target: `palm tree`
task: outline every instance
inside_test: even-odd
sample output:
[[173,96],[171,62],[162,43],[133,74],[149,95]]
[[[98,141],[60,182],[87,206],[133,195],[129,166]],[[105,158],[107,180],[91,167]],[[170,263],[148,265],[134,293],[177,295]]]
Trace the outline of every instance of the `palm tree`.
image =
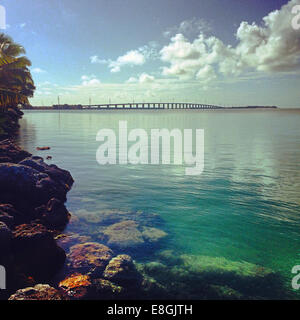
[[0,108],[3,112],[9,107],[15,108],[20,104],[24,105],[29,103],[28,98],[33,96],[35,88],[34,83],[29,68],[31,66],[31,62],[22,54],[25,54],[25,49],[20,45],[14,42],[11,38],[4,34],[0,34]]

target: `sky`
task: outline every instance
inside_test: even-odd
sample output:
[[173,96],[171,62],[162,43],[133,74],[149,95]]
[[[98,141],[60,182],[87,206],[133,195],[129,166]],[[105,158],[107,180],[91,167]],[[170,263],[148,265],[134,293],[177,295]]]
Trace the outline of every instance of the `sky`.
[[90,104],[133,102],[184,102],[207,103],[228,106],[253,105],[276,105],[282,107],[300,107],[300,28],[300,6],[298,12],[294,7],[300,4],[300,0],[283,1],[279,0],[223,0],[50,0],[0,0],[0,5],[6,9],[6,29],[1,30],[25,47],[27,56],[32,62],[31,70],[37,89],[31,101],[32,105],[49,105],[56,104],[59,96],[60,103],[79,104]]

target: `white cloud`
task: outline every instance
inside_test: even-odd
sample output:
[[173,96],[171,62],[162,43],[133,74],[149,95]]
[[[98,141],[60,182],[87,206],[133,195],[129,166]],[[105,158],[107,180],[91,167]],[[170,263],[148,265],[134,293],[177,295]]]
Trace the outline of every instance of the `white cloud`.
[[197,79],[202,81],[206,83],[207,83],[217,78],[214,68],[210,65],[206,65],[197,72],[196,77]]
[[122,56],[118,57],[116,61],[110,61],[109,64],[110,71],[113,73],[120,72],[121,68],[122,67],[126,65],[132,66],[137,65],[142,65],[144,64],[146,60],[144,55],[140,52],[137,50],[131,50]]
[[37,68],[34,68],[30,71],[33,73],[39,74],[44,73],[46,73],[46,71],[40,68],[36,67]]
[[202,32],[194,41],[190,41],[180,33],[173,37],[168,45],[162,48],[160,52],[161,60],[169,64],[168,68],[163,66],[162,73],[165,76],[173,76],[182,79],[195,79],[209,81],[215,79],[217,74],[228,76],[231,75],[238,76],[243,73],[252,72],[260,73],[265,72],[271,73],[300,71],[300,33],[294,30],[291,26],[291,21],[292,17],[291,12],[293,6],[300,2],[298,0],[291,0],[279,10],[274,11],[263,18],[262,26],[254,23],[242,22],[237,30],[236,35],[238,44],[234,47],[225,44],[219,39],[212,36],[207,38]]
[[154,53],[151,51],[149,46],[145,46],[143,47],[142,47],[137,50],[131,50],[124,54],[125,55],[120,56],[115,60],[107,59],[109,60],[101,59],[96,55],[90,57],[90,62],[94,64],[107,64],[111,72],[114,73],[120,72],[122,67],[126,65],[131,66],[136,66],[143,65],[148,57],[152,54]]
[[26,23],[20,23],[19,26],[22,30],[26,25]]
[[81,77],[82,83],[81,85],[85,87],[92,87],[97,86],[101,84],[101,81],[98,79],[97,79],[95,75],[89,75],[91,76],[85,75],[84,75]]
[[194,35],[198,35],[200,33],[205,33],[210,32],[212,28],[211,28],[210,24],[206,21],[207,20],[196,18],[195,17],[188,20],[183,21],[177,26],[172,27],[167,29],[163,34],[165,37],[169,38],[177,34],[182,34],[185,36],[189,37]]
[[148,83],[153,83],[155,80],[154,76],[148,75],[150,74],[142,73],[139,78],[139,83],[143,83],[141,84]]
[[137,83],[138,81],[138,79],[134,77],[130,77],[126,82],[127,83]]
[[90,62],[93,64],[104,64],[108,63],[108,61],[104,59],[101,59],[96,55],[90,57]]
[[135,83],[146,84],[153,83],[155,81],[155,77],[150,75],[146,73],[142,73],[138,78],[134,77],[131,77],[125,82],[130,84]]

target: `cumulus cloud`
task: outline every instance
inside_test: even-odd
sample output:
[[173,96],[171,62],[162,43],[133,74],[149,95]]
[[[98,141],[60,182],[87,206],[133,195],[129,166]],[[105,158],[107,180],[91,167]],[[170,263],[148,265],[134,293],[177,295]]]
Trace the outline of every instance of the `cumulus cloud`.
[[140,78],[131,77],[125,82],[128,83],[135,83],[146,84],[153,83],[155,81],[155,77],[150,75],[146,73],[142,73],[139,77]]
[[101,84],[100,80],[95,77],[97,76],[93,75],[87,76],[88,75],[83,75],[81,78],[82,82],[82,86],[88,87],[89,86],[96,86],[100,84]]
[[139,82],[142,83],[153,83],[155,79],[154,76],[148,75],[150,74],[142,73],[139,78]]
[[137,50],[131,50],[122,56],[118,57],[116,61],[110,61],[109,64],[110,71],[113,73],[120,72],[121,68],[122,67],[126,65],[132,66],[137,65],[142,65],[144,64],[146,60],[144,54]]
[[292,15],[291,13],[292,9],[295,5],[299,4],[299,0],[291,0],[279,10],[274,11],[264,17],[261,25],[254,23],[242,22],[236,32],[237,45],[234,47],[225,44],[219,39],[213,36],[207,37],[202,33],[193,41],[189,41],[181,32],[172,37],[170,43],[160,50],[161,60],[169,64],[169,66],[162,69],[162,74],[166,76],[173,76],[184,79],[189,78],[193,78],[202,81],[209,81],[215,79],[217,74],[238,76],[246,72],[265,72],[272,73],[296,71],[300,69],[300,33],[294,30],[291,26]]
[[108,60],[104,59],[100,59],[99,56],[95,55],[90,57],[90,62],[93,64],[107,64],[111,72],[114,73],[120,72],[122,67],[126,65],[131,66],[136,66],[143,65],[145,62],[147,57],[150,57],[150,55],[154,54],[152,49],[147,45],[143,47],[142,47],[137,50],[131,50],[124,54],[125,55],[120,56],[115,60],[108,59]]

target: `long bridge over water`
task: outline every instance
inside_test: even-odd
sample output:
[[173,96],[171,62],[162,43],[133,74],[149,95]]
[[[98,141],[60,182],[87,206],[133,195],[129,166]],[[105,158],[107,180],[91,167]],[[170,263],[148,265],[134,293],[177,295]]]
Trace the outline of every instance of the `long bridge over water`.
[[101,104],[79,105],[74,105],[64,104],[49,106],[23,106],[22,109],[47,110],[138,110],[149,110],[172,109],[196,109],[200,110],[229,109],[271,109],[278,108],[275,106],[247,106],[233,107],[212,105],[208,104],[194,103],[161,103],[163,102],[155,103],[117,103]]
[[142,102],[144,103],[116,103],[102,104],[80,105],[67,105],[69,104],[54,105],[51,107],[24,107],[24,109],[33,109],[54,110],[52,109],[59,110],[81,110],[79,109],[88,110],[121,110],[125,109],[128,110],[135,109],[147,110],[170,109],[223,109],[224,107],[214,105],[197,103],[174,103],[176,102],[168,103],[163,103],[161,102],[157,103],[151,102],[153,103],[148,103]]

